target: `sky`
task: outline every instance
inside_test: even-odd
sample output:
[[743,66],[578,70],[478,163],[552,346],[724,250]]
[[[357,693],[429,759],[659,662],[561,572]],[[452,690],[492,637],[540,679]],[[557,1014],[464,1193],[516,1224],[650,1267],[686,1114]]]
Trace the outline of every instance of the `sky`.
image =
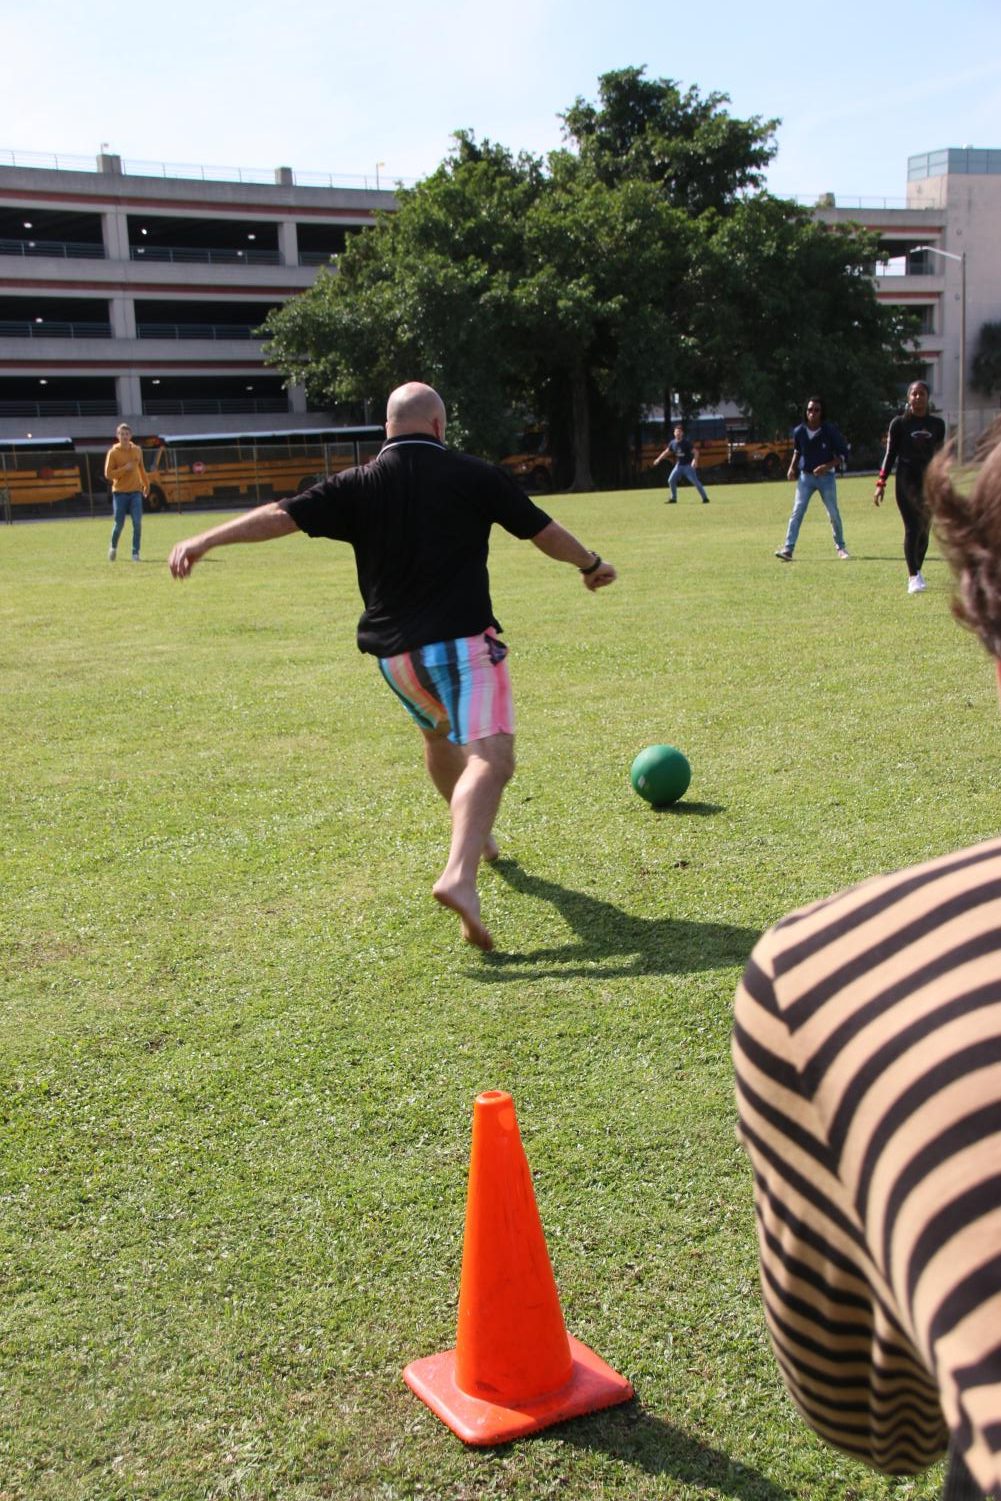
[[995,0],[918,0],[892,7],[847,0],[837,6],[725,0],[703,5],[654,0],[508,0],[498,6],[472,0],[365,1],[177,0],[154,6],[111,0],[47,0],[41,12],[16,0],[0,0],[5,85],[0,99],[0,162],[40,154],[92,158],[103,147],[131,163],[143,162],[269,169],[279,165],[385,186],[426,176],[447,155],[455,129],[540,155],[563,143],[559,114],[579,97],[596,101],[599,75],[626,66],[644,66],[649,76],[728,95],[732,114],[781,120],[766,185],[781,196],[904,201],[908,156],[949,146],[1001,147],[1001,5]]

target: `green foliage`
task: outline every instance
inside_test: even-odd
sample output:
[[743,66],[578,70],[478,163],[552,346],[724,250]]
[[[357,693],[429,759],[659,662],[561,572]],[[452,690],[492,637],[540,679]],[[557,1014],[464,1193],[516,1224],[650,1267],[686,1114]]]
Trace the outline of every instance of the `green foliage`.
[[461,445],[495,453],[512,433],[512,409],[521,399],[524,384],[517,370],[517,331],[513,325],[510,287],[523,264],[519,225],[540,188],[541,168],[528,157],[514,159],[503,149],[459,135],[453,155],[417,189],[399,190],[399,212],[379,216],[375,229],[351,238],[335,274],[323,274],[309,292],[291,301],[268,318],[269,358],[289,375],[304,379],[313,393],[335,401],[380,398],[406,379],[422,378],[438,387],[449,409],[451,436]]
[[568,161],[558,162],[545,194],[535,202],[524,224],[526,271],[514,295],[524,331],[525,356],[534,374],[530,388],[544,397],[535,407],[557,431],[568,387],[575,400],[574,488],[590,488],[591,422],[617,433],[621,450],[644,402],[655,398],[664,364],[664,352],[673,337],[671,308],[653,290],[677,283],[684,273],[690,234],[686,215],[668,205],[652,183],[628,181],[611,187],[599,181],[584,182]]
[[[429,891],[445,855],[446,813],[420,767],[419,736],[352,639],[359,603],[348,549],[300,538],[212,553],[183,586],[167,577],[166,552],[206,518],[147,517],[143,565],[106,563],[108,522],[64,522],[6,528],[0,676],[6,767],[0,806],[4,898],[0,910],[2,1493],[13,1501],[588,1501],[933,1501],[941,1475],[891,1483],[823,1447],[785,1399],[760,1314],[750,1176],[736,1144],[728,1038],[733,990],[756,934],[791,908],[866,876],[997,833],[997,704],[984,654],[949,618],[945,567],[932,556],[927,595],[907,597],[898,519],[861,478],[839,486],[853,563],[836,563],[821,507],[810,512],[791,569],[771,558],[788,518],[789,485],[737,486],[668,510],[648,491],[552,500],[552,512],[622,569],[620,583],[594,597],[530,546],[499,535],[490,555],[496,601],[510,644],[519,718],[519,766],[497,828],[508,863],[483,873],[483,905],[500,947],[492,959],[467,951]],[[403,1365],[454,1342],[472,1097],[492,1086],[513,1092],[568,1327],[636,1384],[637,1402],[500,1451],[466,1451],[402,1385]],[[654,813],[628,785],[636,752],[662,740],[685,750],[694,780],[674,812]]]
[[314,287],[268,317],[268,357],[288,378],[304,380],[314,396],[331,401],[383,400],[393,385],[417,377],[437,386],[446,402],[454,441],[494,457],[507,450],[525,414],[546,425],[561,488],[623,481],[630,437],[645,405],[670,405],[676,392],[685,412],[730,397],[754,413],[763,429],[787,428],[808,387],[822,388],[850,432],[880,423],[903,359],[903,324],[878,306],[868,271],[875,253],[872,238],[846,229],[825,230],[794,205],[755,192],[773,152],[774,121],[734,119],[725,111],[726,95],[700,93],[628,68],[601,77],[597,106],[578,99],[563,117],[571,146],[551,153],[547,162],[459,132],[447,161],[415,188],[400,191],[398,213],[380,216],[374,229],[351,238],[335,274],[322,273]]
[[885,410],[901,368],[908,368],[907,322],[898,311],[877,303],[869,274],[876,237],[843,227],[827,228],[796,206],[763,194],[743,200],[707,240],[702,307],[706,313],[697,342],[707,365],[721,373],[715,392],[739,393],[763,431],[783,431],[800,418],[807,393],[823,394],[827,409],[854,441],[868,441],[885,431]]
[[1001,322],[986,322],[981,327],[976,351],[972,363],[972,383],[975,389],[988,396],[1001,389]]
[[682,93],[678,84],[668,79],[648,80],[643,68],[628,67],[600,77],[598,107],[579,97],[562,117],[568,137],[575,143],[583,169],[610,185],[631,180],[653,183],[669,204],[695,217],[710,209],[726,212],[743,192],[761,187],[764,168],[776,153],[773,137],[779,120],[736,120],[721,107],[730,102],[727,94],[711,93],[703,100],[694,86]]

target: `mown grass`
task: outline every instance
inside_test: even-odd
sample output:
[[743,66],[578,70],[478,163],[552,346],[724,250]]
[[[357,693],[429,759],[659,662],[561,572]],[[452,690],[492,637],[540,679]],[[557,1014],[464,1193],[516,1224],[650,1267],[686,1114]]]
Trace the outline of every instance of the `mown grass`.
[[[376,1498],[733,1497],[738,1501],[935,1496],[940,1476],[889,1482],[822,1447],[785,1400],[759,1314],[749,1174],[735,1142],[728,1044],[732,991],[757,933],[792,906],[870,874],[997,833],[996,712],[990,671],[977,646],[949,620],[946,569],[932,557],[927,595],[908,598],[896,514],[872,511],[869,481],[841,485],[851,563],[837,563],[819,504],[811,512],[792,568],[776,563],[791,487],[735,486],[666,510],[656,492],[553,499],[550,510],[621,568],[621,583],[594,598],[529,546],[498,535],[492,552],[495,601],[512,649],[521,760],[497,829],[508,858],[481,883],[499,952],[485,959],[465,948],[428,891],[444,855],[445,811],[423,779],[416,733],[352,641],[358,602],[347,551],[301,538],[212,554],[183,587],[168,579],[166,551],[205,518],[149,518],[142,565],[106,563],[106,523],[20,524],[3,532],[2,681],[5,728],[2,918],[0,1501]],[[401,1384],[404,1363],[453,1343],[472,1097],[486,1087],[513,1092],[569,1329],[635,1383],[637,1402],[498,1451],[467,1451]],[[695,773],[684,804],[656,814],[631,793],[627,772],[637,750],[662,739],[683,747]]]

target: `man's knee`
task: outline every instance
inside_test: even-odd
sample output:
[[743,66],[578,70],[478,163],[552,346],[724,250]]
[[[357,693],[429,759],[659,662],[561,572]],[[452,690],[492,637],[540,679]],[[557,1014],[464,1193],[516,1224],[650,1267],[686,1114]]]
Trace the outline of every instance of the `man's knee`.
[[514,774],[515,766],[514,737],[508,734],[497,734],[470,743],[466,748],[468,759],[478,761],[492,777],[503,785],[507,783]]

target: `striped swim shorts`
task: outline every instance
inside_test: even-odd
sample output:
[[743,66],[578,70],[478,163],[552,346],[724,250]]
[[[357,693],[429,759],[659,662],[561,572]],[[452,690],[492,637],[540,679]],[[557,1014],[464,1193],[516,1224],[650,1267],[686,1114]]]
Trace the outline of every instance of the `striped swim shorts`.
[[484,633],[428,645],[377,661],[383,676],[421,729],[446,733],[449,739],[460,746],[500,733],[514,734],[513,700],[506,658],[508,649],[491,628]]

